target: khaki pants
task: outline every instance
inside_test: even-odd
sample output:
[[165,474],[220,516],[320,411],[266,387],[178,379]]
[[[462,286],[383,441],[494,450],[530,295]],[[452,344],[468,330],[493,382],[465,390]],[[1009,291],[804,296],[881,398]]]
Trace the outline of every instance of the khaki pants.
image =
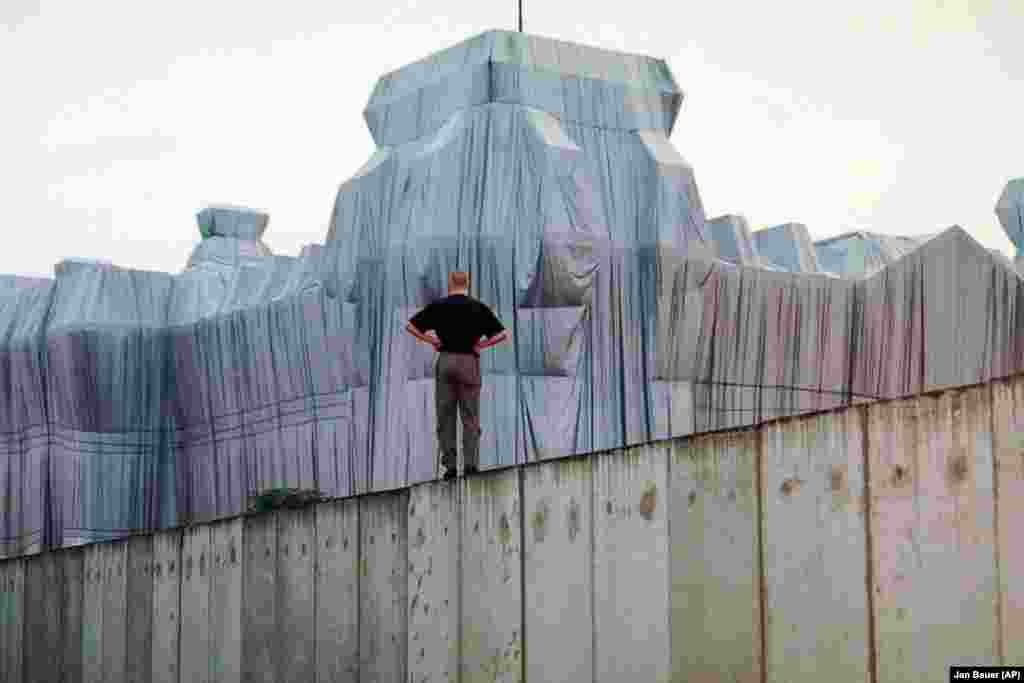
[[435,391],[437,422],[437,434],[441,452],[441,462],[445,468],[453,470],[457,467],[456,412],[461,414],[463,429],[463,447],[464,467],[479,466],[479,453],[480,427],[479,410],[481,386],[480,363],[478,356],[467,354],[440,352],[435,367]]

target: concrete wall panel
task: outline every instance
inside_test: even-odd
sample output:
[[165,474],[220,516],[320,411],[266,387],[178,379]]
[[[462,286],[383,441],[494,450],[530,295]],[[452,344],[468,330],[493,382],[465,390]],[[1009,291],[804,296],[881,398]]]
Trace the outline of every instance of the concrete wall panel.
[[213,524],[210,528],[209,589],[209,620],[209,680],[213,683],[238,683],[241,678],[241,636],[243,571],[242,558],[244,524],[242,517]]
[[87,682],[123,681],[125,657],[125,568],[126,548],[125,541],[88,546],[85,551],[86,580],[84,584],[82,646],[83,668],[83,680]]
[[63,620],[60,625],[64,640],[61,647],[52,651],[50,657],[61,657],[61,666],[58,672],[61,683],[79,683],[82,679],[82,648],[84,568],[84,553],[82,547],[59,552],[59,562],[62,566],[64,583],[63,590]]
[[30,560],[17,559],[0,562],[0,681],[20,681],[23,676],[23,640],[25,613],[25,563]]
[[180,637],[180,661],[182,681],[193,681],[197,683],[210,683],[209,664],[211,645],[210,622],[210,525],[199,525],[183,530],[181,586],[181,613],[182,625]]
[[462,624],[461,647],[462,683],[492,682],[509,683],[522,680],[522,645],[524,638],[522,625],[521,512],[518,469],[511,468],[469,477],[460,481],[462,511],[461,592]]
[[242,613],[242,680],[248,683],[274,683],[277,679],[276,659],[278,606],[277,601],[277,511],[244,517],[243,556],[247,564],[243,572]]
[[100,683],[103,679],[102,642],[102,612],[103,606],[102,577],[104,566],[104,557],[105,545],[88,545],[83,549],[84,557],[82,649],[82,678],[84,683]]
[[878,665],[878,681],[933,681],[948,676],[948,666],[993,664],[996,660],[996,593],[991,415],[986,386],[868,406],[869,463],[872,516],[875,642]]
[[993,383],[994,440],[997,489],[996,493],[999,571],[1001,638],[1003,663],[1007,665],[1024,666],[1024,547],[1019,541],[1021,530],[1024,526],[1024,381]]
[[357,681],[359,674],[359,608],[359,563],[358,546],[359,540],[358,499],[352,498],[316,506],[317,541],[316,614],[316,683],[334,683],[338,681]]
[[[23,644],[24,648],[23,674],[26,680],[48,683],[77,682],[81,677],[81,645],[81,551],[70,550],[43,554],[25,563],[24,604],[34,606],[24,612]],[[0,674],[0,680],[18,680],[9,678]]]
[[180,628],[180,599],[181,585],[180,581],[182,530],[160,531],[153,538],[153,613],[152,650],[152,683],[180,683],[179,656]]
[[125,624],[126,628],[125,674],[126,680],[141,683],[150,683],[152,675],[153,603],[153,536],[140,535],[127,539],[126,598]]
[[576,457],[542,464],[524,470],[523,498],[524,522],[524,571],[525,631],[528,635],[525,666],[526,681],[548,680],[592,682],[594,669],[592,505],[593,485],[592,465],[587,457]]
[[860,409],[772,423],[762,430],[763,557],[765,566],[766,654],[767,680],[792,683],[819,681],[825,672],[829,681],[863,683],[869,680],[869,612],[867,584],[863,419]]
[[594,577],[595,606],[596,682],[606,683],[628,680],[659,682],[670,680],[671,660],[669,645],[670,580],[667,523],[667,476],[668,448],[662,443],[628,451],[593,455],[595,556]]
[[672,582],[670,623],[673,680],[701,683],[724,680],[742,683],[759,683],[761,674],[760,596],[761,590],[758,544],[757,432],[749,431],[704,436],[674,443],[671,452],[671,478],[668,497]]
[[418,683],[445,683],[456,679],[459,666],[459,528],[458,506],[460,490],[458,485],[442,481],[423,484],[410,490],[408,513],[409,522],[408,569],[409,679]]
[[[60,683],[61,661],[63,657],[64,635],[61,628],[64,591],[62,566],[60,562],[61,555],[57,553],[45,553],[31,561],[25,568],[23,604],[34,606],[24,614],[23,648],[24,652],[23,675],[29,680],[45,683]],[[0,665],[0,680],[19,680],[9,676],[5,666]],[[4,640],[0,640],[0,651],[6,656],[8,648]],[[0,602],[5,600],[4,586],[0,585]],[[0,578],[3,574],[4,568],[0,566]]]
[[403,491],[395,493],[372,495],[360,498],[361,569],[360,576],[360,646],[359,651],[360,683],[402,681],[406,679],[408,634],[407,601],[408,580],[406,538],[408,507],[408,492]]
[[127,570],[128,544],[127,539],[107,544],[104,562],[106,569],[103,577],[102,642],[103,672],[103,681],[116,681],[125,680],[127,634],[126,625]]
[[63,645],[63,658],[61,674],[61,681],[68,683],[78,683],[83,680],[82,667],[82,647],[84,588],[85,579],[84,570],[84,548],[75,548],[62,552],[65,585],[64,600],[65,617],[62,627],[65,639]]
[[278,602],[279,654],[277,660],[279,668],[278,681],[312,681],[315,677],[315,617],[315,578],[314,549],[316,545],[316,512],[311,507],[295,510],[281,510],[278,515]]

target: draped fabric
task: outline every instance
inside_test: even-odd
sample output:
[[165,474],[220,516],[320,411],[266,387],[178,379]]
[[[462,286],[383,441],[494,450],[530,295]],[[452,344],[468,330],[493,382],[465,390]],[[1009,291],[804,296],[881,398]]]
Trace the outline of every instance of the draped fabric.
[[818,254],[813,244],[807,227],[798,223],[789,223],[759,230],[752,236],[762,258],[767,264],[784,271],[800,273],[816,273],[822,271],[818,259]]
[[[852,277],[872,275],[879,270],[893,263],[920,246],[934,235],[915,237],[891,236],[859,231],[845,234],[815,242],[814,247],[822,271],[845,277]],[[995,252],[999,256],[1002,252]]]
[[1015,263],[1019,271],[1024,265],[1024,178],[1019,178],[1009,181],[998,199],[996,207],[996,213],[1007,235],[1016,248]]
[[683,97],[663,61],[493,30],[381,78],[365,113],[378,150],[338,191],[324,244],[307,245],[297,257],[274,255],[261,240],[269,217],[240,207],[211,207],[198,214],[201,239],[183,271],[173,275],[68,259],[55,266],[55,279],[0,277],[0,554],[13,555],[238,514],[249,497],[269,488],[314,488],[329,496],[344,496],[432,479],[437,473],[432,352],[403,331],[406,320],[443,292],[449,270],[469,271],[472,295],[488,304],[511,333],[511,340],[482,353],[481,467],[615,448],[705,430],[746,425],[777,416],[976,382],[1022,370],[1021,280],[1005,260],[998,259],[958,228],[888,251],[848,239],[813,245],[804,226],[790,224],[759,240],[740,217],[707,222],[692,169],[669,140]]

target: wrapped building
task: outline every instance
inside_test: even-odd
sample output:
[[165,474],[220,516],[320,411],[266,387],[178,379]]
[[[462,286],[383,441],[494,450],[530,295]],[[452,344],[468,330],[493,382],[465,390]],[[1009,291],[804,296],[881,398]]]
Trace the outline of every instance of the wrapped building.
[[[813,244],[806,226],[794,223],[752,233],[740,215],[707,220],[691,166],[669,140],[684,98],[665,61],[505,31],[489,31],[380,78],[364,114],[378,150],[337,194],[325,243],[309,245],[296,257],[274,255],[261,240],[270,217],[255,210],[218,205],[199,212],[201,240],[181,273],[169,274],[68,259],[56,265],[54,279],[0,278],[0,483],[5,493],[0,518],[0,554],[15,555],[238,514],[252,495],[274,487],[312,488],[333,497],[398,487],[437,476],[432,350],[405,334],[404,323],[420,308],[443,294],[448,271],[469,271],[472,295],[491,305],[513,339],[482,354],[481,467],[617,448],[695,432],[753,424],[768,418],[977,382],[1024,370],[1022,282],[1013,268],[954,226],[926,241],[856,233]],[[1011,238],[1019,237],[1020,181],[1010,183],[997,209]]]

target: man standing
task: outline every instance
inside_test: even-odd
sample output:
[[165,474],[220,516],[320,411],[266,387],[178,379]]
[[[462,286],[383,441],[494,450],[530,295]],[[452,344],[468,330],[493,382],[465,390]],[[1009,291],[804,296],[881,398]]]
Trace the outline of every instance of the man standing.
[[466,474],[477,472],[479,467],[480,418],[479,413],[481,382],[479,352],[508,338],[508,332],[486,305],[468,295],[469,274],[465,272],[450,272],[448,278],[448,296],[430,304],[409,320],[405,329],[419,340],[432,345],[440,353],[435,368],[435,388],[438,437],[445,469],[444,480],[453,479],[457,476],[456,409],[460,412],[463,424],[463,446],[464,466]]

